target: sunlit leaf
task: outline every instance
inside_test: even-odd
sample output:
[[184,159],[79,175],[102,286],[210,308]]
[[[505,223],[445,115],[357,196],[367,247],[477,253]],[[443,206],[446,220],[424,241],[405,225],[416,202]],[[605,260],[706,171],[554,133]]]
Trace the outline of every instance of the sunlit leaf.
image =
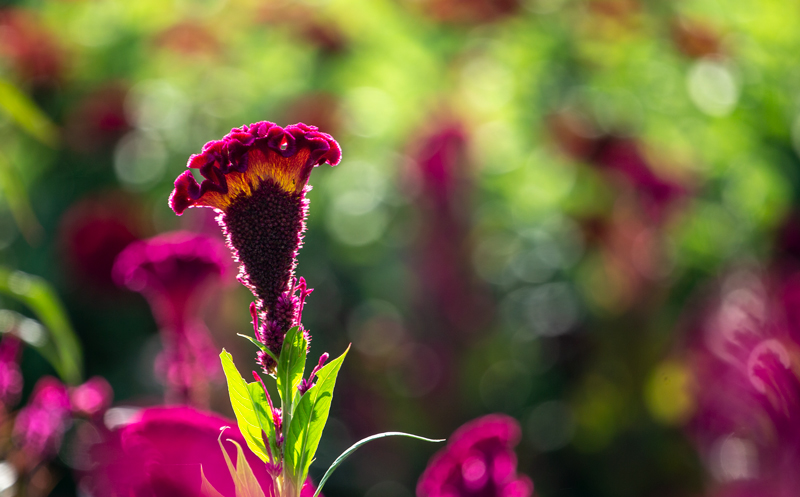
[[218,441],[230,473],[234,481],[236,497],[266,497],[244,455],[242,447],[236,441],[229,439],[227,440],[235,445],[237,449],[237,464],[235,468],[229,456],[222,443],[222,437],[225,428],[223,428]]
[[275,361],[278,362],[278,360],[270,349],[264,344],[260,342],[254,338],[250,336],[242,334],[237,334],[237,335],[246,339],[258,347],[262,351],[265,353]]
[[290,472],[298,484],[302,483],[306,478],[309,467],[314,457],[324,428],[327,421],[337,376],[343,361],[350,347],[342,355],[325,366],[317,372],[317,384],[304,394],[295,410],[287,436],[284,449],[285,465],[285,470]]
[[[228,390],[232,406],[237,420],[237,424],[249,447],[262,461],[267,462],[270,458],[267,451],[262,433],[270,433],[269,426],[263,426],[262,422],[266,420],[264,415],[259,416],[259,411],[268,411],[266,399],[262,391],[260,396],[254,397],[255,389],[248,388],[248,384],[244,380],[233,362],[232,357],[224,348],[220,355],[221,363],[227,380]],[[272,427],[271,433],[275,433]]]
[[204,497],[225,497],[212,486],[205,476],[202,465],[201,466],[201,495]]
[[277,387],[282,400],[282,408],[291,415],[294,407],[292,400],[294,395],[303,377],[305,366],[308,342],[301,330],[297,327],[293,327],[286,334],[277,366]]
[[401,436],[434,443],[444,442],[446,439],[431,439],[411,434],[400,432],[386,432],[374,435],[365,438],[357,442],[346,450],[333,462],[320,481],[315,492],[314,497],[317,497],[320,493],[325,483],[339,465],[360,447],[368,442],[379,439],[394,436]]
[[279,453],[276,443],[276,433],[274,421],[264,389],[260,382],[252,382],[247,384],[250,396],[253,400],[253,405],[259,420],[260,426],[264,432],[264,436],[269,443],[272,456]]

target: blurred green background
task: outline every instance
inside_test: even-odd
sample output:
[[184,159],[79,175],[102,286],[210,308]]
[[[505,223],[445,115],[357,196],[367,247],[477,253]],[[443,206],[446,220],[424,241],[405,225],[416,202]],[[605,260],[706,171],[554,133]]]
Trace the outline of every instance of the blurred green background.
[[[262,120],[316,125],[339,140],[345,157],[337,168],[320,167],[312,174],[311,211],[298,271],[315,290],[306,303],[305,322],[314,337],[311,354],[338,353],[353,342],[313,474],[316,478],[349,443],[378,431],[399,430],[440,438],[481,413],[506,412],[522,422],[519,471],[531,475],[539,496],[700,496],[714,485],[684,428],[693,415],[692,376],[679,352],[691,341],[682,325],[701,291],[732,266],[769,261],[780,229],[800,193],[800,70],[793,61],[800,45],[800,11],[792,1],[518,0],[34,0],[2,3],[0,11],[0,262],[6,269],[39,276],[51,284],[82,346],[85,376],[104,375],[115,388],[115,405],[158,405],[163,393],[151,366],[160,346],[155,322],[143,297],[115,287],[108,276],[115,254],[131,241],[178,228],[218,234],[211,211],[195,208],[179,219],[166,205],[173,181],[203,144],[239,126]],[[384,441],[362,449],[329,480],[326,496],[409,497],[434,447],[407,441]],[[249,332],[248,291],[231,282],[204,311],[216,344],[233,352],[240,369],[250,367],[254,347],[234,335]],[[26,396],[39,375],[55,373],[38,352],[27,348],[23,360]],[[215,384],[211,408],[231,415],[223,383]],[[37,317],[22,301],[2,296],[0,307]],[[59,496],[76,492],[64,482]]]

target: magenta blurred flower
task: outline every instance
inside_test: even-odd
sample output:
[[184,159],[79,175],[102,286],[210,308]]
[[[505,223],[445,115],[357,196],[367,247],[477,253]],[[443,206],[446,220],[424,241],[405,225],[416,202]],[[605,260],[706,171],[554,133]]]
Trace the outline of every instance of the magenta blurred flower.
[[67,260],[71,272],[69,280],[76,280],[84,285],[84,294],[86,289],[93,290],[90,296],[105,296],[117,289],[112,278],[112,269],[115,259],[124,248],[142,237],[141,206],[121,192],[110,192],[97,196],[83,199],[72,205],[62,217],[60,224],[59,243]]
[[5,333],[0,342],[0,403],[2,408],[7,410],[15,406],[19,401],[21,395],[23,384],[23,379],[19,364],[21,345],[21,341],[15,336]]
[[57,379],[47,376],[39,380],[35,386],[30,400],[26,406],[19,411],[14,424],[13,437],[18,445],[32,461],[40,461],[55,455],[60,446],[63,435],[70,422],[71,407],[67,388]]
[[[229,472],[218,441],[221,428],[228,427],[221,438],[231,460],[236,461],[236,447],[226,440],[235,440],[243,449],[247,460],[266,495],[272,483],[265,466],[248,448],[234,421],[213,414],[187,407],[148,408],[137,414],[135,421],[108,434],[106,440],[92,448],[91,456],[94,466],[85,482],[91,494],[99,496],[114,495],[137,497],[195,497],[200,495],[201,470],[211,485],[226,497],[236,495],[233,480]],[[314,489],[308,481],[301,497],[312,497]]]
[[73,107],[65,118],[64,129],[65,143],[73,150],[85,153],[92,153],[115,144],[132,127],[125,113],[125,102],[128,92],[127,86],[119,82],[114,82],[95,88]]
[[103,415],[110,406],[113,399],[113,389],[106,379],[100,376],[96,376],[91,378],[83,384],[77,387],[72,388],[69,393],[73,412],[91,418],[97,418]]
[[167,397],[169,401],[205,403],[205,384],[208,376],[218,370],[215,351],[206,326],[196,317],[210,284],[220,280],[226,269],[228,256],[222,243],[205,235],[178,231],[164,234],[146,240],[133,243],[120,253],[115,263],[113,273],[116,281],[134,291],[142,293],[148,300],[161,330],[165,351],[161,362],[169,389]]
[[[188,167],[198,169],[205,179],[199,185],[190,170],[177,177],[169,204],[179,216],[189,207],[211,207],[219,212],[218,221],[226,235],[228,244],[240,266],[238,278],[257,297],[253,314],[257,338],[278,355],[286,331],[299,323],[304,298],[309,293],[302,278],[298,282],[294,276],[297,252],[301,246],[308,206],[307,192],[310,188],[307,183],[312,169],[322,163],[339,164],[342,150],[333,138],[311,126],[300,123],[282,128],[273,123],[264,121],[233,130],[221,140],[207,143],[201,153],[190,157]],[[267,372],[274,367],[273,360],[259,351],[259,361]]]
[[475,331],[486,324],[491,313],[491,300],[479,283],[474,273],[470,247],[470,197],[472,186],[467,136],[461,124],[445,117],[431,131],[414,141],[417,145],[412,154],[415,175],[419,177],[420,197],[413,202],[421,211],[417,257],[419,261],[418,272],[421,285],[417,293],[420,315],[428,317],[431,334],[462,335]]
[[202,292],[211,283],[220,279],[227,267],[227,254],[222,244],[209,236],[180,231],[176,231],[133,243],[120,253],[114,265],[113,274],[117,283],[146,296],[150,302],[156,316],[162,326],[179,327],[197,311],[198,301],[198,292]]
[[38,87],[52,87],[59,83],[64,75],[65,63],[64,51],[56,44],[56,39],[34,15],[31,11],[18,8],[5,8],[0,10],[0,57],[8,60],[19,78],[28,84]]
[[672,180],[662,178],[654,172],[653,165],[644,152],[643,145],[639,140],[609,133],[601,133],[592,123],[577,112],[563,111],[550,116],[549,121],[550,131],[560,148],[575,159],[583,161],[606,173],[608,177],[622,185],[632,189],[651,222],[662,223],[669,212],[677,202],[689,193],[686,187]]
[[417,497],[531,497],[533,493],[533,484],[527,476],[517,474],[517,458],[512,448],[519,442],[521,431],[517,421],[505,415],[493,414],[472,421],[459,428],[450,438],[447,446],[433,457],[418,483],[417,490]]
[[800,481],[796,471],[787,469],[800,464],[800,426],[797,421],[800,415],[800,345],[793,336],[785,301],[778,297],[782,294],[785,278],[771,278],[752,270],[741,270],[730,275],[723,284],[719,300],[713,303],[696,326],[695,337],[702,340],[691,349],[690,361],[698,387],[695,392],[696,412],[689,429],[722,489],[721,495],[749,495],[786,496],[795,495]]

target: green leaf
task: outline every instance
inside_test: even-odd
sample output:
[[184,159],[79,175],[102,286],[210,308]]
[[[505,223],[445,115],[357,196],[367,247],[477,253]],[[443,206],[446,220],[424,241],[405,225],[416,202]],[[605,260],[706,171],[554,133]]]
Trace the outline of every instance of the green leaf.
[[286,334],[277,366],[277,386],[282,402],[282,409],[291,417],[294,409],[293,397],[296,390],[302,380],[304,373],[308,343],[305,337],[299,327],[293,327]]
[[339,465],[361,446],[371,441],[392,436],[401,436],[434,443],[444,442],[446,439],[431,439],[411,434],[400,432],[386,432],[374,435],[365,438],[357,442],[346,450],[333,462],[320,481],[314,494],[314,497],[317,497],[320,493],[325,483]]
[[24,183],[18,171],[4,155],[0,152],[0,188],[5,196],[9,209],[14,220],[29,245],[34,246],[42,239],[43,229],[34,212]]
[[273,433],[274,439],[274,426],[262,425],[263,421],[267,420],[266,414],[259,415],[259,411],[263,412],[268,411],[266,398],[262,389],[260,396],[256,395],[256,388],[250,388],[238,371],[229,353],[224,348],[220,355],[222,365],[227,381],[230,400],[237,420],[237,424],[249,447],[262,461],[267,462],[270,458],[264,442],[263,433]]
[[52,147],[57,146],[59,141],[58,128],[51,121],[28,96],[8,81],[0,79],[0,108],[23,130],[41,142]]
[[49,333],[48,340],[42,342],[40,346],[34,345],[41,354],[51,363],[57,373],[65,383],[76,385],[80,384],[82,380],[82,352],[78,339],[71,327],[65,310],[54,290],[46,281],[41,278],[18,271],[11,271],[6,268],[0,267],[0,292],[12,297],[23,303],[33,311]]
[[279,453],[277,445],[275,425],[263,385],[259,382],[246,383],[250,396],[253,400],[256,413],[258,417],[260,426],[264,433],[266,439],[270,445],[271,453],[273,456]]
[[273,353],[266,345],[260,342],[254,338],[250,336],[242,334],[236,334],[239,336],[245,338],[255,345],[270,357],[271,357],[277,364],[278,360]]
[[290,472],[294,477],[297,483],[301,484],[306,478],[309,467],[314,457],[324,428],[328,418],[334,388],[337,376],[343,361],[350,347],[342,355],[325,366],[317,372],[317,383],[303,395],[296,409],[289,428],[284,450],[285,464],[285,470]]
[[200,489],[202,497],[225,497],[212,486],[205,476],[202,465],[201,466],[201,489]]
[[230,458],[222,443],[222,437],[225,428],[223,428],[218,441],[230,473],[234,481],[236,497],[266,497],[244,455],[242,447],[236,441],[229,439],[227,441],[233,443],[237,449],[237,465],[234,467]]

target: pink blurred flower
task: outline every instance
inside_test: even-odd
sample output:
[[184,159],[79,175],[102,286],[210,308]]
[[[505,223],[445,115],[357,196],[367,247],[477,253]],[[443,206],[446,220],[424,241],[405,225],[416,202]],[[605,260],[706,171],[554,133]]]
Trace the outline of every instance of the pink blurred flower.
[[0,342],[0,404],[3,409],[8,410],[16,405],[20,398],[23,385],[23,379],[19,364],[21,345],[20,339],[10,334],[5,333]]
[[605,173],[608,178],[621,186],[630,188],[635,194],[642,208],[651,222],[661,225],[678,202],[688,194],[688,189],[678,182],[660,177],[654,172],[653,165],[644,152],[644,144],[638,140],[609,133],[602,133],[596,129],[594,124],[576,112],[566,110],[550,116],[549,121],[550,130],[558,146],[574,159],[584,161]]
[[779,297],[784,290],[784,280],[752,269],[741,269],[729,275],[721,286],[719,297],[706,309],[692,331],[696,342],[690,350],[690,361],[696,380],[696,414],[688,427],[718,484],[722,495],[749,495],[786,496],[795,495],[800,481],[800,475],[789,469],[800,464],[800,378],[800,345],[793,336],[787,316],[790,310]]
[[418,483],[417,490],[417,497],[529,497],[533,495],[533,484],[527,476],[516,474],[517,458],[512,448],[519,442],[521,432],[518,422],[512,418],[499,414],[493,414],[472,421],[459,428],[450,438],[447,446],[433,457]]
[[57,379],[47,376],[38,381],[28,404],[19,411],[14,424],[13,437],[18,445],[31,461],[39,461],[54,456],[59,449],[63,435],[70,422],[71,405],[66,387]]
[[63,216],[60,225],[59,242],[71,272],[69,281],[76,281],[82,286],[83,294],[88,290],[92,297],[103,297],[118,290],[112,279],[112,269],[115,259],[124,248],[142,237],[143,232],[141,216],[141,206],[121,192],[109,192],[96,196],[82,199],[71,206]]
[[113,399],[113,389],[106,379],[100,376],[96,376],[91,378],[83,384],[77,387],[72,388],[69,393],[73,412],[95,419],[103,415],[110,406]]
[[141,293],[147,298],[162,332],[165,351],[162,364],[168,387],[168,401],[205,403],[205,383],[208,376],[218,370],[216,352],[206,327],[196,316],[200,309],[210,285],[220,280],[226,269],[228,256],[222,243],[208,236],[179,231],[163,234],[146,240],[133,243],[120,253],[114,265],[113,273],[116,281],[130,289]]
[[418,184],[419,195],[413,202],[419,208],[420,226],[416,253],[420,286],[417,292],[420,315],[427,319],[431,334],[462,335],[475,331],[487,323],[491,313],[491,300],[475,275],[471,260],[470,227],[471,219],[470,196],[473,190],[468,149],[468,137],[462,125],[450,118],[443,118],[433,128],[414,141],[415,145],[411,153],[413,169],[410,173]]
[[127,86],[119,82],[104,85],[91,91],[70,110],[65,119],[64,129],[65,143],[74,150],[85,153],[91,153],[103,148],[111,147],[131,128],[131,124],[126,116],[124,106],[128,91]]
[[[222,436],[224,447],[232,461],[236,461],[235,446],[226,440],[233,440],[241,445],[251,469],[267,495],[272,482],[264,463],[249,450],[234,421],[206,412],[187,407],[148,408],[137,414],[134,422],[107,434],[106,440],[91,449],[91,458],[94,466],[85,481],[91,493],[98,496],[117,495],[136,497],[195,497],[200,495],[201,478],[200,467],[210,484],[225,496],[235,497],[235,488],[218,442],[221,428],[229,427]],[[313,497],[314,488],[309,480],[303,490],[301,497]]]
[[60,82],[63,76],[65,67],[65,58],[62,49],[58,46],[54,37],[30,11],[18,8],[0,9],[0,57],[6,58],[10,62],[18,77],[25,82],[36,87],[49,87],[54,86]]

